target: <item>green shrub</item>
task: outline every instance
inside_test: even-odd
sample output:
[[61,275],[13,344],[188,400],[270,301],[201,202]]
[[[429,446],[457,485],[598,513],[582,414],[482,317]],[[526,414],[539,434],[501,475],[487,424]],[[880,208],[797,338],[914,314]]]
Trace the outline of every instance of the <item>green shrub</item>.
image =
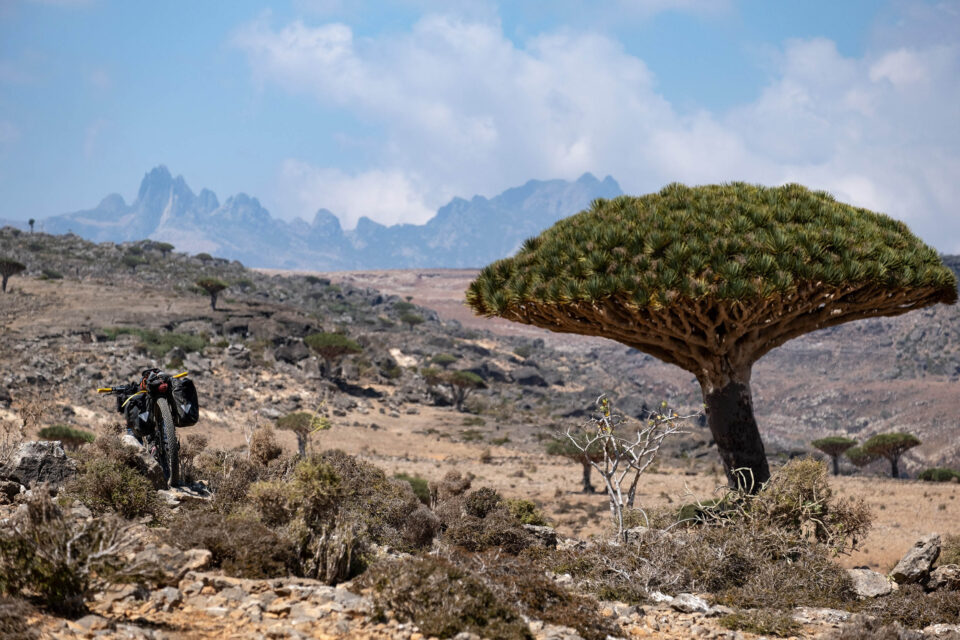
[[399,480],[408,482],[417,498],[424,504],[429,505],[430,501],[430,493],[428,481],[421,477],[416,475],[411,476],[405,473],[395,473],[394,478]]
[[153,358],[160,359],[177,346],[185,352],[196,352],[202,350],[208,343],[206,337],[189,334],[184,334],[129,327],[116,327],[102,330],[103,335],[109,340],[115,340],[118,335],[134,335],[140,339],[139,347]]
[[57,424],[41,429],[38,433],[39,437],[44,440],[53,441],[60,441],[67,450],[75,450],[84,444],[92,442],[96,439],[95,435],[88,431],[72,427],[65,424]]
[[377,563],[354,583],[359,587],[372,587],[374,605],[379,612],[392,611],[401,620],[414,623],[424,635],[449,638],[465,631],[492,638],[507,640],[533,638],[514,605],[500,597],[478,577],[442,558],[427,556],[406,558]]
[[523,524],[527,524],[540,526],[544,526],[548,524],[542,511],[538,509],[535,503],[526,499],[507,499],[506,503],[508,510],[513,517]]
[[145,464],[138,454],[135,448],[124,445],[116,435],[104,435],[83,449],[78,457],[78,472],[65,486],[66,495],[78,500],[98,515],[111,511],[129,519],[150,515],[157,517],[163,509],[152,484],[145,476]]
[[960,472],[945,468],[928,468],[918,474],[918,479],[930,482],[948,482],[956,478],[960,478]]
[[437,365],[445,369],[452,364],[456,362],[459,358],[455,355],[447,353],[440,353],[433,356],[430,360],[431,364]]
[[471,552],[477,552],[496,547],[509,554],[516,555],[533,544],[533,538],[511,514],[499,495],[490,488],[482,488],[463,497],[457,496],[440,503],[436,511],[444,527],[441,538],[444,542]]
[[63,274],[53,269],[47,268],[43,268],[41,274],[41,278],[49,280],[58,280],[63,279]]
[[724,627],[732,630],[745,631],[756,634],[770,635],[778,637],[784,637],[797,635],[802,630],[802,626],[794,620],[789,612],[765,609],[757,609],[734,612],[719,619],[719,623]]
[[179,514],[171,524],[171,529],[178,532],[172,539],[180,549],[201,548],[210,550],[212,554],[211,561],[214,567],[222,568],[227,575],[246,578],[266,578],[283,577],[293,573],[296,566],[296,549],[290,541],[279,535],[252,516],[240,514],[225,515],[211,509],[200,509]]

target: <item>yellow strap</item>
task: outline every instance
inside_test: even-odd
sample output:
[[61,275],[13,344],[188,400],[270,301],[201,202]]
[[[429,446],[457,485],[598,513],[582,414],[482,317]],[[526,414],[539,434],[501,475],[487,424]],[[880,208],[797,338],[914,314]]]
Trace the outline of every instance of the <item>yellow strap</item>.
[[185,371],[185,372],[180,373],[173,376],[171,377],[174,378],[180,378],[184,377],[188,375],[188,372]]
[[98,388],[97,391],[99,393],[106,393],[111,392],[114,390],[111,388]]
[[125,407],[128,402],[132,399],[138,395],[143,394],[148,392],[146,390],[142,390],[137,392],[129,397],[122,403],[121,408]]

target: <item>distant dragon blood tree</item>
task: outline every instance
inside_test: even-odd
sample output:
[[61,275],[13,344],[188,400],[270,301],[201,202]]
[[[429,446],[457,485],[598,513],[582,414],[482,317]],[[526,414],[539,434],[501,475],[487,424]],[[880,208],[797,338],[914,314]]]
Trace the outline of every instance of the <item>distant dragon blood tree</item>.
[[921,444],[920,440],[914,435],[906,433],[881,433],[870,438],[861,446],[864,451],[875,458],[885,457],[891,464],[891,478],[900,478],[899,465],[899,460],[906,451]]
[[839,457],[849,449],[857,445],[857,441],[841,436],[831,436],[813,441],[810,444],[832,458],[833,475],[839,475]]
[[838,202],[828,194],[793,184],[771,188],[741,183],[692,187],[672,183],[656,194],[594,201],[590,209],[560,221],[537,237],[528,239],[515,256],[488,265],[466,291],[467,303],[480,315],[503,317],[554,331],[608,337],[693,373],[701,384],[708,422],[730,482],[737,483],[740,469],[751,472],[754,489],[769,478],[769,471],[753,409],[750,385],[752,365],[766,353],[793,338],[815,330],[863,318],[895,315],[938,303],[953,304],[957,299],[957,280],[932,249],[911,234],[906,225],[887,216]]

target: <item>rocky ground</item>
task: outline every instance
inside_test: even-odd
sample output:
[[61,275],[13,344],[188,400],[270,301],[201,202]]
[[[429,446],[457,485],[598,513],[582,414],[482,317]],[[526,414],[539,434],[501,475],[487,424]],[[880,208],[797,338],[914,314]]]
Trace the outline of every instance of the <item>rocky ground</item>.
[[[439,277],[422,277],[417,289],[355,276],[264,274],[212,257],[167,253],[151,243],[93,245],[73,236],[20,235],[0,230],[0,255],[13,255],[29,268],[10,280],[10,294],[0,296],[0,449],[9,452],[17,439],[33,438],[44,425],[65,424],[103,434],[119,428],[112,399],[95,395],[95,386],[131,380],[146,365],[189,370],[201,391],[201,421],[192,431],[207,437],[211,448],[245,448],[254,429],[293,411],[318,411],[333,427],[312,437],[311,448],[339,447],[393,472],[437,480],[450,468],[461,470],[508,496],[534,499],[563,536],[585,537],[605,532],[608,515],[604,496],[578,494],[579,466],[543,453],[546,439],[585,418],[597,393],[607,392],[625,414],[635,415],[667,398],[681,413],[697,413],[700,397],[689,376],[622,347],[494,326],[491,332],[458,320],[447,294],[427,293]],[[891,320],[871,321],[810,336],[763,359],[755,374],[757,403],[772,449],[788,454],[827,428],[860,436],[909,424],[926,445],[908,456],[907,469],[960,462],[955,434],[959,316],[955,309],[938,308]],[[418,631],[391,618],[371,619],[367,596],[305,580],[259,581],[233,579],[204,569],[200,561],[159,589],[107,592],[90,604],[92,616],[72,621],[35,614],[36,627],[50,637],[332,637],[417,638]],[[874,532],[845,566],[868,566],[886,574],[920,534],[960,531],[957,486],[884,479],[878,466],[871,477],[843,477],[834,482],[840,494],[865,496],[877,515]],[[662,507],[711,497],[723,480],[708,433],[696,418],[665,450],[661,463],[640,488],[643,506]],[[679,611],[685,604],[665,601],[640,607],[611,602],[603,605],[631,637],[751,637],[718,625],[718,611]],[[463,413],[454,409],[450,389],[428,384],[425,367],[477,373],[487,387],[470,394]],[[331,364],[310,350],[302,339],[318,331],[344,331],[362,346],[363,352]],[[849,614],[798,610],[804,636],[831,633]],[[195,281],[211,275],[230,282],[214,311]],[[537,638],[573,638],[571,631],[530,623]],[[295,450],[293,434],[280,433],[283,446]]]

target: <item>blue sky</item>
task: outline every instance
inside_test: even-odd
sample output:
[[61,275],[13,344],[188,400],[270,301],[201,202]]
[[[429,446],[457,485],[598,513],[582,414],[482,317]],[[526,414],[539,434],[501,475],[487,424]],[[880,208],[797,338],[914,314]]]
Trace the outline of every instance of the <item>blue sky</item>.
[[672,181],[703,183],[738,179],[771,184],[795,181],[831,191],[842,199],[900,217],[941,251],[960,252],[960,1],[678,0],[431,1],[295,0],[286,3],[111,0],[0,0],[0,219],[37,218],[93,206],[111,191],[131,200],[144,173],[162,162],[194,188],[211,187],[222,199],[240,190],[258,197],[275,216],[310,218],[319,207],[330,208],[348,228],[363,214],[385,223],[422,222],[453,196],[492,195],[533,178],[575,178],[584,172],[614,176],[629,193],[644,193]]

